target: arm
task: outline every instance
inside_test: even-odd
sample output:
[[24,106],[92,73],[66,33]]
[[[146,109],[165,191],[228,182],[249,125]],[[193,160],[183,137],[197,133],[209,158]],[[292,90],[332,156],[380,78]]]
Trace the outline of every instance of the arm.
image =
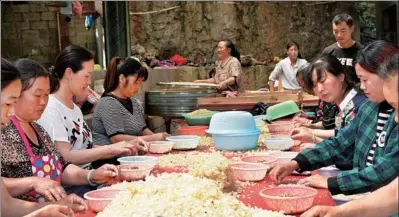
[[3,182],[2,186],[6,186],[9,194],[13,197],[16,197],[27,193],[33,190],[33,183],[35,180],[35,178],[33,177],[17,178],[8,178],[2,177],[2,182]]
[[387,186],[386,186],[360,199],[352,201],[341,206],[339,206],[339,210],[343,217],[362,217],[385,216],[390,216],[398,213],[398,177]]
[[363,193],[368,191],[373,190],[382,186],[393,180],[399,173],[399,149],[398,145],[399,141],[398,136],[398,126],[396,126],[391,133],[391,134],[385,144],[384,155],[375,158],[372,166],[369,166],[362,169],[358,168],[355,168],[351,170],[342,172],[336,177],[332,177],[328,179],[328,187],[332,194],[337,194],[341,193],[346,194],[350,194]]
[[335,131],[333,130],[325,130],[315,129],[311,131],[313,132],[313,134],[317,137],[324,139],[326,139],[334,136],[335,135]]
[[336,137],[332,137],[323,141],[323,142],[317,144],[315,148],[305,150],[293,159],[298,162],[299,167],[301,170],[308,171],[335,164],[335,162],[341,159],[346,159],[353,154],[353,147],[351,147],[355,142],[357,133],[356,133],[359,122],[360,117],[361,113],[359,111],[358,115],[350,125],[346,127],[341,129],[338,133]]
[[102,159],[107,159],[123,154],[118,151],[111,146],[117,145],[116,144],[101,146],[96,146],[96,148],[88,149],[76,150],[72,150],[71,144],[66,142],[56,141],[55,142],[55,146],[58,152],[62,155],[65,160],[66,161],[76,165],[80,165],[89,163]]
[[194,83],[208,83],[215,84],[216,82],[214,78],[208,78],[210,79],[202,80],[195,80]]
[[13,217],[19,217],[27,214],[33,212],[38,209],[45,206],[48,203],[36,203],[20,200],[12,197],[9,193],[6,186],[4,184],[2,180],[0,178],[1,192],[1,214],[2,216]]
[[398,177],[387,186],[381,188],[374,192],[360,199],[352,201],[336,207],[320,206],[315,207],[300,216],[302,217],[314,217],[318,216],[341,217],[368,217],[381,216],[386,217],[395,215],[399,212],[398,207]]
[[282,72],[281,61],[278,63],[277,64],[269,77],[269,83],[268,81],[269,87],[269,89],[272,93],[274,90],[274,82],[279,79],[278,78],[281,74]]

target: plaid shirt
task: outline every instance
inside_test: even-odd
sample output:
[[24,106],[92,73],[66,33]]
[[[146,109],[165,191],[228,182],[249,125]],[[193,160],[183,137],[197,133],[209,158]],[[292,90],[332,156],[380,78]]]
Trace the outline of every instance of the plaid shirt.
[[374,190],[388,183],[398,176],[399,172],[399,154],[398,127],[394,120],[394,111],[391,115],[383,130],[386,134],[385,138],[381,138],[386,144],[382,147],[378,146],[375,152],[373,166],[366,167],[366,160],[370,149],[376,138],[376,130],[379,105],[371,102],[368,99],[360,108],[353,122],[339,131],[336,137],[332,137],[318,144],[315,148],[304,150],[293,160],[297,161],[302,171],[313,170],[334,164],[345,159],[353,159],[353,170],[343,171],[336,177],[328,178],[328,188],[333,195],[342,193],[347,195],[352,194],[362,193]]

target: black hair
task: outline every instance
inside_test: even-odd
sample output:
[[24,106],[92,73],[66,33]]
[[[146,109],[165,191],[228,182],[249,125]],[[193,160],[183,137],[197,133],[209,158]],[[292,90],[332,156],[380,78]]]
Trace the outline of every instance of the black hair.
[[349,77],[346,69],[336,57],[331,55],[323,55],[314,62],[312,64],[311,72],[304,74],[304,82],[307,89],[312,89],[315,85],[312,78],[313,77],[313,73],[315,73],[317,82],[322,81],[326,76],[326,72],[328,72],[337,77],[340,75],[344,75],[344,80],[347,85],[348,90],[350,88],[356,87],[355,86],[351,81]]
[[37,62],[33,60],[25,58],[23,59],[18,59],[14,64],[16,68],[20,71],[21,75],[22,87],[22,91],[24,91],[30,88],[33,84],[37,78],[42,77],[50,78],[51,74],[41,65]]
[[230,48],[231,50],[231,51],[230,55],[236,58],[240,61],[241,61],[240,56],[240,54],[237,47],[236,46],[232,41],[228,39],[223,39],[225,40],[220,40],[226,43],[226,48]]
[[20,72],[18,70],[12,63],[7,60],[3,58],[1,58],[1,88],[2,90],[16,80],[20,80],[21,78]]
[[343,13],[336,15],[333,19],[332,23],[336,25],[340,24],[340,23],[344,22],[350,27],[351,27],[355,24],[354,23],[353,19],[349,14]]
[[287,43],[286,48],[287,52],[292,46],[296,46],[298,50],[298,58],[302,59],[302,56],[300,52],[300,48],[297,42],[293,41],[291,41]]
[[[313,69],[313,64],[311,63],[307,63],[303,65],[298,69],[296,76],[297,82],[300,79],[305,80],[305,77],[312,73]],[[313,94],[313,89],[311,88],[309,89],[305,84],[305,86],[301,88],[303,88],[305,92],[312,94]]]
[[148,78],[148,73],[147,69],[143,66],[142,66],[140,62],[135,59],[131,57],[128,57],[124,59],[120,57],[115,57],[113,58],[112,58],[108,66],[104,81],[104,94],[106,94],[113,91],[118,87],[119,83],[119,75],[124,75],[125,77],[132,76],[137,76],[137,80],[142,78],[145,82]]
[[57,56],[54,67],[52,70],[51,89],[51,93],[52,93],[58,90],[60,83],[58,82],[62,79],[67,68],[71,68],[74,74],[78,72],[78,71],[82,69],[82,65],[83,63],[94,59],[94,54],[87,49],[78,45],[69,45]]
[[395,45],[388,42],[382,40],[378,40],[371,43],[360,52],[359,53],[356,59],[357,64],[358,64],[363,68],[369,72],[377,75],[377,71],[380,65],[384,63],[387,59],[394,55],[399,53],[399,48]]
[[394,75],[394,74],[398,74],[399,70],[399,54],[395,54],[388,59],[379,67],[378,72],[379,75],[381,79],[385,80]]

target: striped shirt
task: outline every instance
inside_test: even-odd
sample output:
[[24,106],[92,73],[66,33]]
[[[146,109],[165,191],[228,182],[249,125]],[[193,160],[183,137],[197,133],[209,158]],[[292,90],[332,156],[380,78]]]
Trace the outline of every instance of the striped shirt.
[[379,112],[377,122],[377,129],[376,138],[368,154],[366,162],[366,166],[370,166],[373,165],[374,156],[377,146],[384,147],[385,139],[385,132],[382,132],[384,128],[384,127],[393,111],[392,107],[388,104],[385,101],[381,106]]

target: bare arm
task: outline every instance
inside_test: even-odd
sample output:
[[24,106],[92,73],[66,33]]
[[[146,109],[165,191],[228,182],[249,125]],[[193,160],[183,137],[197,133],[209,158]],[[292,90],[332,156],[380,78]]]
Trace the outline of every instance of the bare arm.
[[[156,141],[163,141],[170,135],[166,133],[160,133],[154,134],[148,129],[147,129],[143,131],[141,136],[133,136],[124,134],[120,134],[113,136],[110,138],[113,143],[124,141],[131,141],[140,138],[147,142]],[[150,134],[151,133],[153,134]]]
[[7,189],[9,194],[13,197],[16,197],[27,193],[33,190],[33,187],[34,177],[18,178],[8,178],[2,177],[2,182],[3,182],[2,186],[6,186]]
[[272,92],[274,92],[274,89],[275,81],[270,81],[268,82],[269,88],[269,90]]
[[335,131],[333,130],[325,130],[317,129],[313,129],[312,131],[315,136],[323,139],[326,139],[330,137],[335,136]]
[[47,203],[36,203],[20,200],[12,197],[9,193],[6,186],[4,184],[2,179],[0,179],[1,189],[1,214],[2,216],[13,217],[18,217],[23,216],[36,210],[47,205]]
[[194,83],[210,83],[215,84],[216,82],[214,78],[208,78],[210,79],[202,80],[195,80]]
[[88,149],[72,150],[71,146],[68,142],[63,142],[55,141],[55,146],[58,151],[63,157],[66,161],[76,165],[80,165],[89,163],[102,159],[107,159],[124,154],[119,151],[113,148],[112,146],[116,144],[100,146],[96,146],[96,148]]

